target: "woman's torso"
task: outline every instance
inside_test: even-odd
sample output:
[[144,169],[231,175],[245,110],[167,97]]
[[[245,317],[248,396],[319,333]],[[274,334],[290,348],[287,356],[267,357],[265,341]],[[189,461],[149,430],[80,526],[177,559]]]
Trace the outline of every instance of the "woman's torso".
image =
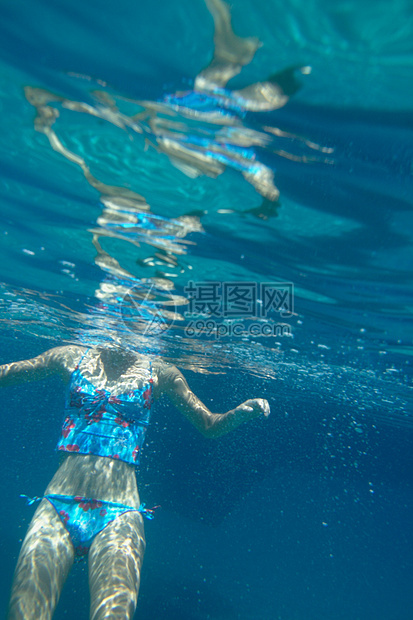
[[84,497],[122,503],[139,508],[140,503],[134,467],[124,462],[93,455],[68,455],[64,459],[47,488],[45,494],[72,495],[78,495]]
[[[137,396],[136,409],[137,420],[143,423],[136,428],[143,430],[149,420],[149,411],[152,400],[152,389],[154,382],[156,388],[157,376],[153,373],[149,360],[143,356],[122,356],[93,349],[82,351],[74,369],[68,362],[68,368],[71,372],[66,406],[65,423],[70,409],[70,398],[73,406],[73,391],[78,401],[83,389],[90,393],[92,385],[96,392],[99,402],[111,400],[114,405],[120,400],[127,400],[126,415],[130,415],[133,410],[135,391]],[[127,461],[127,456],[123,460],[106,456],[111,452],[110,441],[105,440],[105,446],[92,449],[92,454],[73,454],[64,450],[65,457],[45,493],[76,495],[139,506],[139,499],[134,464]],[[86,409],[87,431],[92,430],[98,437],[102,428],[107,432],[108,424],[112,418],[115,431],[119,433],[129,432],[130,428],[123,428],[122,421],[117,415],[115,423],[116,409],[112,416],[108,413],[103,427],[101,419],[94,421],[92,415],[88,416]],[[94,403],[89,393],[86,396],[86,404]],[[120,403],[121,413],[125,408],[125,403]],[[84,422],[80,419],[79,424],[84,426]],[[145,393],[145,401],[140,398]],[[123,425],[130,424],[128,419]],[[107,406],[110,411],[114,408]]]

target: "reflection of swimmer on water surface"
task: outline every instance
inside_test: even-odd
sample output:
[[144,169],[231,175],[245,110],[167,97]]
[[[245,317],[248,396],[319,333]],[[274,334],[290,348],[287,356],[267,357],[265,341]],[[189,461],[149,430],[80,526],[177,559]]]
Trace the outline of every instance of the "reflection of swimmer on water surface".
[[[264,213],[269,211],[265,201],[278,202],[279,192],[274,183],[274,170],[260,160],[256,147],[260,147],[270,153],[304,163],[317,159],[311,153],[315,151],[330,153],[332,149],[327,149],[294,135],[282,131],[275,127],[262,127],[259,131],[245,125],[246,113],[276,110],[285,105],[289,99],[300,87],[295,74],[310,72],[309,67],[292,67],[281,70],[262,82],[257,82],[238,90],[227,89],[228,81],[241,72],[242,68],[251,61],[261,43],[256,37],[239,37],[233,33],[229,8],[222,0],[205,0],[214,21],[214,53],[211,63],[196,77],[193,90],[170,94],[157,101],[128,101],[141,107],[141,111],[132,116],[120,112],[114,98],[105,91],[94,91],[95,105],[68,100],[38,89],[26,88],[26,97],[38,110],[49,108],[56,118],[59,112],[51,106],[59,102],[63,108],[89,114],[107,121],[127,131],[130,137],[136,132],[144,136],[147,144],[166,154],[173,165],[192,178],[203,175],[215,178],[229,168],[239,171],[264,199]],[[287,149],[279,146],[283,140],[295,142],[310,150],[307,155],[289,153]],[[124,98],[115,96],[120,101]]]
[[218,437],[259,416],[269,417],[269,403],[263,399],[251,399],[223,414],[212,413],[190,389],[184,377],[176,367],[160,360],[122,349],[93,347],[89,349],[74,345],[54,348],[35,358],[0,366],[0,386],[4,387],[42,379],[58,374],[68,386],[62,431],[57,448],[64,458],[42,497],[33,498],[30,503],[40,501],[22,545],[13,582],[9,613],[9,619],[39,620],[52,617],[63,586],[76,556],[88,556],[91,618],[132,618],[136,607],[145,542],[143,516],[152,518],[154,509],[147,509],[140,501],[135,472],[150,419],[153,401],[165,394],[182,414],[206,437]]
[[[84,158],[65,147],[55,131],[54,127],[60,112],[49,104],[57,101],[64,106],[67,101],[39,88],[26,87],[25,92],[27,99],[36,108],[35,129],[46,135],[53,149],[81,169],[87,181],[98,193],[103,209],[97,218],[96,225],[88,230],[93,234],[93,243],[98,253],[95,262],[105,271],[117,276],[121,275],[133,279],[132,275],[121,268],[118,262],[103,249],[98,239],[104,237],[126,241],[138,247],[143,244],[156,248],[155,257],[165,264],[178,266],[176,256],[185,254],[187,246],[192,243],[184,239],[191,233],[203,231],[198,215],[183,215],[172,219],[150,213],[150,206],[143,196],[132,190],[121,186],[113,186],[102,182],[92,175]],[[152,257],[145,256],[137,261],[148,265],[151,261]],[[71,109],[84,111],[82,103],[77,106],[71,101]]]
[[[140,102],[145,110],[133,118],[138,122],[147,119],[155,140],[154,146],[160,151],[167,154],[173,164],[188,176],[195,177],[203,174],[213,177],[220,175],[227,167],[240,171],[246,180],[268,201],[277,201],[280,193],[274,184],[274,171],[259,160],[253,146],[269,147],[272,140],[270,135],[244,127],[243,120],[248,111],[270,111],[283,107],[299,87],[294,72],[309,73],[309,67],[296,67],[283,70],[264,81],[252,84],[240,90],[226,90],[227,82],[241,71],[243,66],[251,62],[261,42],[255,37],[241,38],[233,33],[229,7],[221,0],[205,0],[215,24],[214,47],[213,61],[196,77],[193,90],[167,95],[160,101],[155,103],[147,101]],[[185,127],[181,119],[195,119],[203,124],[197,128],[192,125]],[[170,119],[169,110],[180,116],[180,123]],[[221,125],[218,131],[214,126]]]

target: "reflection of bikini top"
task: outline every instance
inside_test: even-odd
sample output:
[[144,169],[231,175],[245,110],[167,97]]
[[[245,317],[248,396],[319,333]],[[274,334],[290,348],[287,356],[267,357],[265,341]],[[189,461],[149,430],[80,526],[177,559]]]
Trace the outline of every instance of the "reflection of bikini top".
[[147,383],[141,388],[128,391],[116,396],[112,396],[110,391],[103,389],[98,389],[87,379],[83,376],[78,364],[72,375],[69,386],[65,406],[65,417],[62,429],[62,435],[58,443],[57,450],[81,454],[90,454],[117,459],[136,465],[139,461],[139,453],[144,441],[147,427],[149,423],[152,401],[153,383],[151,369],[147,371],[149,376]]
[[205,92],[193,91],[187,91],[166,95],[161,101],[165,103],[177,111],[199,113],[202,121],[202,114],[206,115],[204,120],[207,120],[207,115],[213,113],[219,113],[223,117],[228,115],[233,116],[235,115],[243,118],[245,115],[245,108],[243,108],[244,99],[225,89],[217,88],[212,91]]

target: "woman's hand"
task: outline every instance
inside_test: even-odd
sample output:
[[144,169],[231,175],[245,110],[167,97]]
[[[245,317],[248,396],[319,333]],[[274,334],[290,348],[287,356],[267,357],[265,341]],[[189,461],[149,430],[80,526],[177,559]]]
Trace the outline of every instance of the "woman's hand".
[[157,367],[158,383],[161,391],[167,394],[173,403],[205,437],[214,438],[219,437],[233,430],[243,423],[262,415],[267,418],[270,413],[270,408],[267,400],[258,398],[248,400],[233,409],[222,414],[212,413],[206,406],[190,389],[182,373],[175,366],[164,364]]
[[256,398],[258,399],[250,399],[235,408],[234,412],[243,412],[251,414],[251,418],[256,417],[263,415],[267,418],[270,414],[270,407],[268,401],[264,399]]

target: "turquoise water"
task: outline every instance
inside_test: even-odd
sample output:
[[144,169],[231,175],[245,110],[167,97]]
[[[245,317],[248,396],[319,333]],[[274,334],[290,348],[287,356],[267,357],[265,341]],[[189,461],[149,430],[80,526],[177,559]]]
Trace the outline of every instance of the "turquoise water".
[[[169,3],[12,1],[0,6],[0,236],[1,363],[34,356],[59,342],[115,342],[163,355],[183,369],[193,390],[215,411],[224,411],[252,396],[267,398],[273,410],[269,420],[254,422],[213,443],[202,438],[164,401],[157,406],[138,477],[143,500],[163,505],[155,520],[146,526],[147,545],[137,617],[188,620],[356,620],[406,620],[412,616],[412,321],[412,195],[413,15],[410,3],[236,0],[231,6],[233,31],[240,37],[257,37],[262,44],[220,95],[218,119],[204,115],[217,107],[173,106],[172,94],[189,91],[214,54],[214,24],[203,0]],[[63,386],[53,380],[3,390],[3,480],[1,605],[6,606],[16,558],[32,511],[21,504],[19,493],[41,494],[56,466],[55,446],[63,407]],[[238,97],[232,108],[223,99],[288,67],[312,67],[294,74],[301,87],[278,109],[245,112]],[[235,317],[208,312],[189,317],[188,286],[205,295],[211,283],[258,296],[247,306],[237,300]],[[55,616],[88,618],[87,567],[79,563],[70,577]],[[290,304],[264,315],[264,283],[287,294]],[[144,330],[155,309],[169,329]],[[260,171],[274,175],[273,182],[256,186]],[[224,307],[222,287],[215,302],[222,314]],[[234,334],[234,324],[246,329]]]

